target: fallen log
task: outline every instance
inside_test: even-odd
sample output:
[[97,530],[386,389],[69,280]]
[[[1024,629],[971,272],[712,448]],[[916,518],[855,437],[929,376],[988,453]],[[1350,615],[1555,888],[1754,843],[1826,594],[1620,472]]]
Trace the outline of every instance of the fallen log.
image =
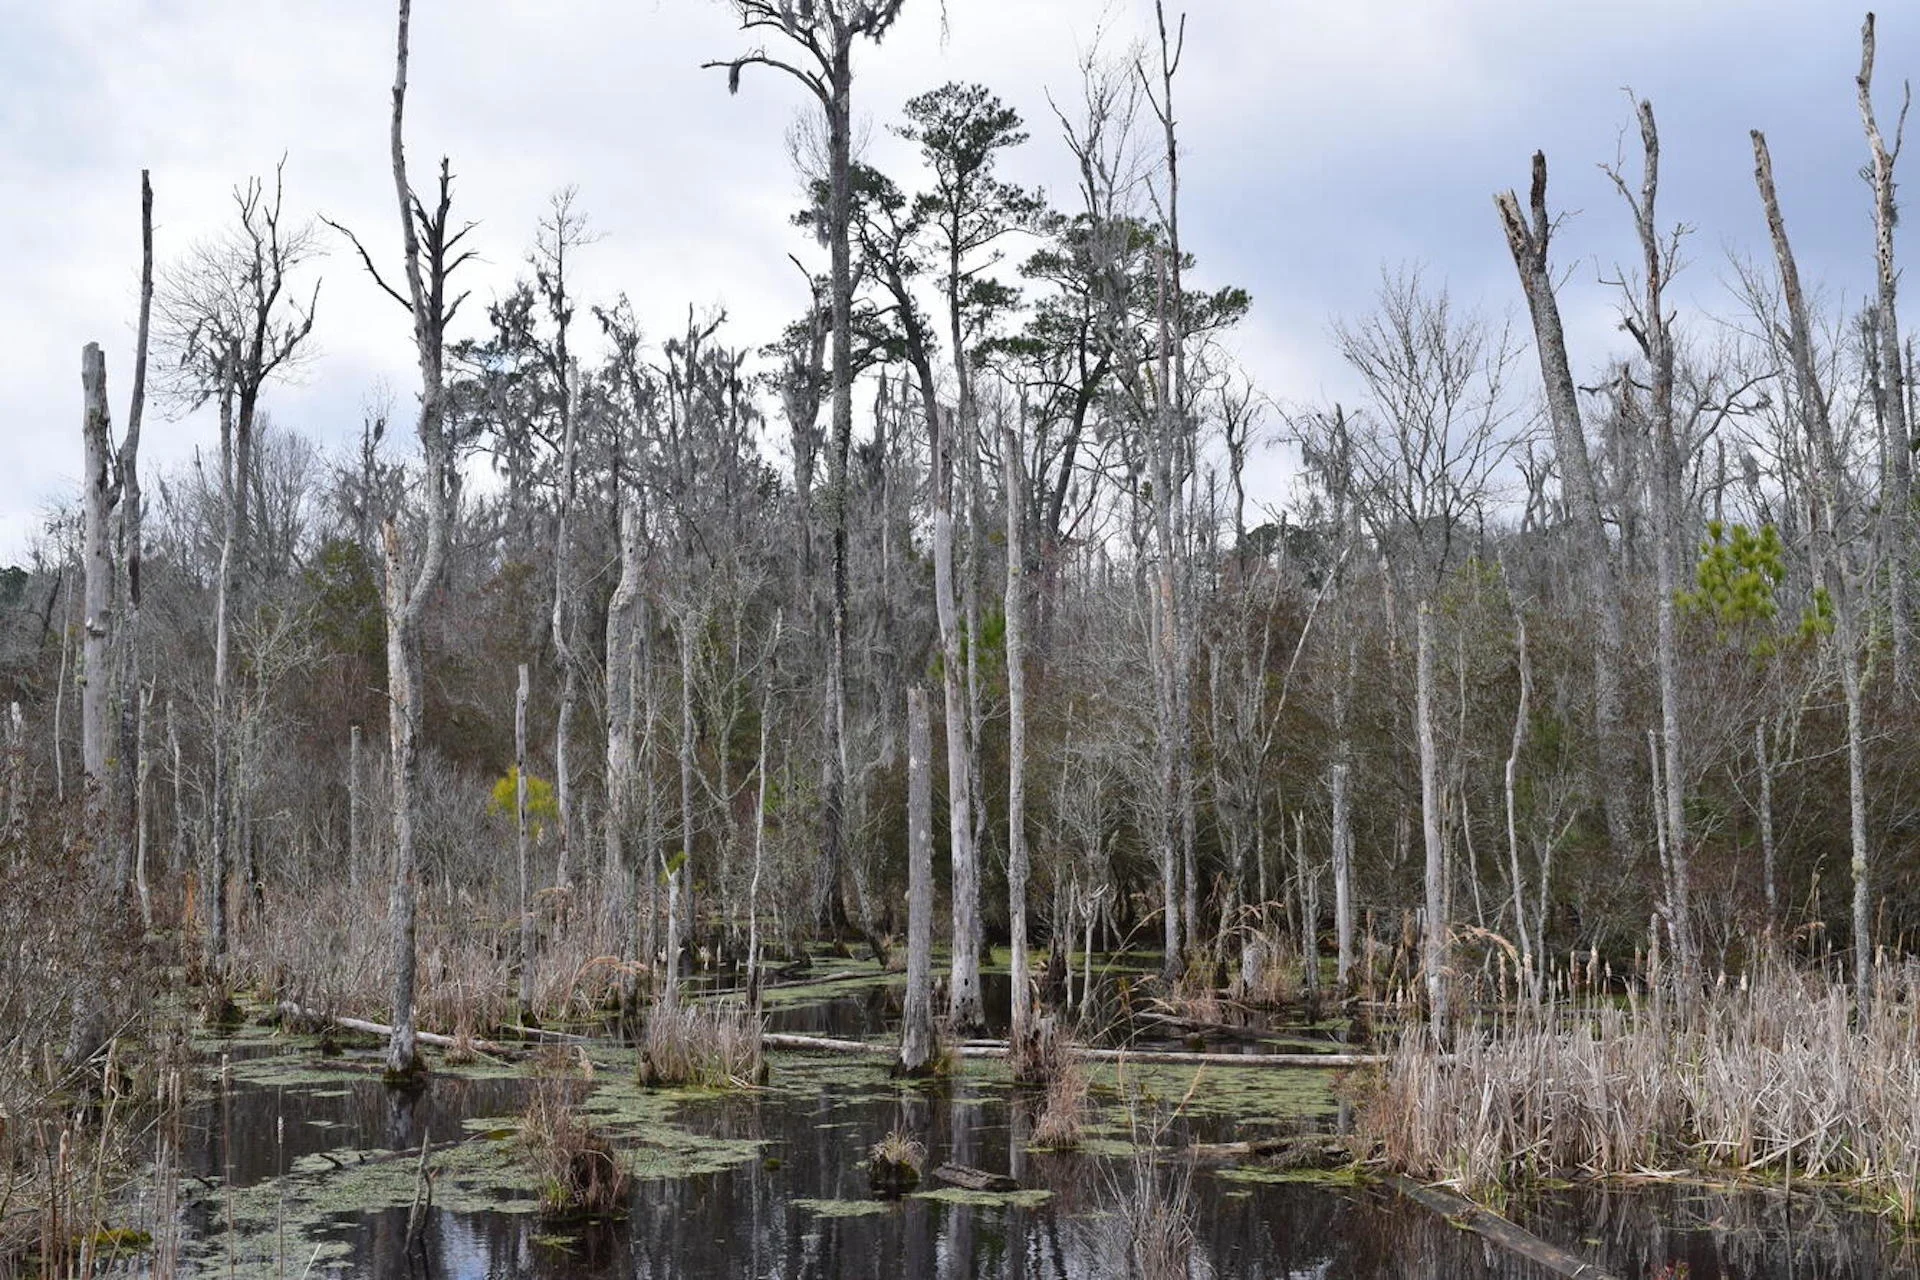
[[[285,1016],[332,1024],[343,1029],[376,1036],[391,1036],[393,1027],[353,1017],[322,1014],[290,1002],[281,1002],[277,1009]],[[512,1058],[520,1056],[522,1049],[474,1037],[464,1039],[423,1031],[416,1031],[415,1038],[419,1043],[444,1049],[463,1048],[501,1057]]]
[[1190,1144],[1185,1150],[1196,1160],[1209,1162],[1259,1159],[1284,1169],[1329,1169],[1344,1166],[1351,1160],[1351,1152],[1342,1142],[1322,1134],[1265,1138],[1239,1142]]
[[[1384,1064],[1389,1059],[1383,1054],[1327,1053],[1285,1053],[1263,1054],[1205,1053],[1140,1049],[1111,1049],[1072,1047],[1069,1052],[1083,1061],[1142,1064],[1331,1069]],[[846,1040],[797,1034],[768,1032],[761,1037],[764,1049],[896,1056],[897,1046],[889,1043]],[[976,1041],[954,1046],[951,1051],[963,1059],[1001,1059],[1009,1056],[1007,1043]]]
[[1019,1190],[1019,1184],[1015,1178],[972,1167],[952,1164],[943,1164],[934,1170],[932,1176],[937,1180],[972,1191],[1001,1193]]
[[1549,1243],[1490,1210],[1448,1189],[1425,1185],[1399,1175],[1388,1175],[1384,1181],[1402,1195],[1518,1256],[1535,1263],[1553,1274],[1575,1280],[1617,1280],[1598,1265]]

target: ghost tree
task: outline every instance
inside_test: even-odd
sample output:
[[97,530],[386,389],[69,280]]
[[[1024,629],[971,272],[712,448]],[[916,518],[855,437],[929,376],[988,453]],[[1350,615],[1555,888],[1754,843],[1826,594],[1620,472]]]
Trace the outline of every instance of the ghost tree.
[[841,884],[846,858],[846,798],[850,775],[846,741],[847,697],[846,693],[848,513],[847,468],[852,436],[852,383],[854,375],[852,320],[854,285],[850,238],[851,214],[853,49],[860,40],[881,41],[895,22],[906,0],[815,0],[797,5],[789,0],[730,0],[744,32],[775,32],[797,47],[791,62],[760,48],[736,58],[703,65],[728,69],[729,92],[737,92],[745,67],[766,66],[789,74],[815,99],[826,121],[828,145],[827,243],[831,259],[832,410],[826,499],[832,539],[831,647],[828,655],[825,770],[822,804],[827,919],[838,929],[848,920]]
[[1543,152],[1534,153],[1528,210],[1524,213],[1513,191],[1496,194],[1495,201],[1531,318],[1564,500],[1587,578],[1588,593],[1599,620],[1593,651],[1593,722],[1600,787],[1610,841],[1617,858],[1633,848],[1631,774],[1622,736],[1625,623],[1615,566],[1569,358],[1549,260],[1550,239],[1558,224],[1547,208],[1547,161]]
[[1874,13],[1868,12],[1863,23],[1861,64],[1856,80],[1859,107],[1870,155],[1869,177],[1873,195],[1877,295],[1867,356],[1871,373],[1876,411],[1881,421],[1890,492],[1881,506],[1890,524],[1888,582],[1894,669],[1897,681],[1909,680],[1912,610],[1907,579],[1913,524],[1912,466],[1913,430],[1909,417],[1907,377],[1897,315],[1898,274],[1893,244],[1897,217],[1893,171],[1903,144],[1910,89],[1904,94],[1891,148],[1887,145],[1874,109],[1872,83],[1876,46]]
[[445,570],[451,512],[458,486],[447,419],[444,336],[466,295],[448,296],[449,277],[473,255],[459,246],[471,227],[455,227],[451,219],[451,172],[445,157],[440,163],[437,199],[431,208],[412,190],[406,166],[403,129],[409,47],[410,0],[399,0],[396,63],[389,142],[402,242],[405,294],[385,282],[360,240],[347,233],[374,282],[409,311],[421,386],[417,431],[423,462],[421,480],[426,524],[410,575],[397,521],[389,517],[381,529],[386,576],[385,598],[394,848],[389,914],[394,982],[394,1013],[385,1063],[390,1080],[405,1081],[421,1071],[415,1024],[417,877],[416,825],[420,790],[424,684],[422,633],[426,610]]
[[[1648,378],[1646,401],[1653,457],[1651,502],[1655,541],[1657,635],[1656,649],[1661,711],[1661,796],[1657,816],[1663,860],[1667,926],[1684,981],[1693,978],[1697,960],[1689,899],[1690,860],[1686,812],[1686,769],[1679,705],[1680,685],[1676,611],[1683,515],[1681,485],[1686,461],[1674,426],[1675,353],[1670,314],[1664,299],[1666,283],[1677,267],[1680,231],[1662,235],[1656,220],[1660,152],[1657,125],[1650,101],[1641,99],[1636,108],[1643,148],[1643,176],[1637,196],[1616,166],[1607,172],[1631,211],[1643,257],[1642,295],[1637,299],[1625,287],[1626,326],[1646,359]],[[1635,394],[1622,380],[1623,401]]]
[[1815,353],[1811,315],[1779,205],[1768,146],[1762,131],[1751,131],[1755,162],[1755,175],[1777,263],[1788,326],[1784,336],[1794,402],[1808,439],[1813,507],[1812,534],[1816,612],[1830,614],[1846,709],[1846,744],[1849,784],[1849,829],[1853,891],[1852,916],[1856,999],[1866,1001],[1871,970],[1871,862],[1867,823],[1864,689],[1867,659],[1861,631],[1864,608],[1862,575],[1853,569],[1842,537],[1849,524],[1853,504],[1845,465]]
[[232,868],[237,796],[233,770],[235,700],[233,658],[235,626],[244,615],[254,569],[251,539],[259,401],[267,383],[297,364],[314,325],[319,284],[304,300],[293,291],[298,270],[319,251],[312,228],[285,219],[283,162],[276,170],[271,190],[257,177],[233,190],[237,224],[220,236],[197,245],[163,277],[157,296],[161,345],[174,362],[171,377],[175,393],[190,407],[216,403],[220,436],[220,497],[223,523],[215,600],[211,735],[213,760],[208,831],[209,962],[219,970],[227,948],[227,888]]

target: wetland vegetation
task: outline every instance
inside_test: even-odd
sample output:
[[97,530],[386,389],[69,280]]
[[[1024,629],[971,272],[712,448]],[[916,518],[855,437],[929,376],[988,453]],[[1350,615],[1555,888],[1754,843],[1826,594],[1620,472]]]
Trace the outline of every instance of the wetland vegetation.
[[[1833,86],[1863,134],[1863,303],[1803,286],[1765,133],[1752,132],[1751,245],[1734,249],[1730,298],[1681,303],[1654,104],[1630,97],[1628,145],[1605,167],[1612,344],[1561,320],[1570,270],[1544,156],[1495,205],[1527,333],[1412,266],[1385,272],[1372,308],[1329,333],[1350,397],[1257,385],[1236,346],[1258,313],[1182,219],[1187,21],[1154,0],[1137,44],[1088,51],[1038,126],[983,85],[954,81],[884,104],[884,139],[849,105],[915,0],[717,0],[711,112],[797,90],[794,314],[762,331],[603,276],[580,190],[551,196],[517,275],[475,284],[502,232],[467,220],[451,164],[408,153],[445,66],[412,83],[415,13],[402,1],[363,63],[390,116],[360,158],[383,222],[300,215],[297,159],[237,186],[220,222],[177,244],[144,172],[128,412],[116,434],[103,347],[84,347],[80,495],[0,584],[0,1274],[38,1277],[681,1276],[1203,1277],[1595,1274],[1708,1280],[1912,1274],[1920,1225],[1920,654],[1915,654],[1915,344],[1899,327],[1894,160],[1872,15]],[[380,301],[420,380],[333,453],[262,408],[310,364],[327,249],[330,287]],[[150,368],[155,405],[218,432],[192,463],[141,479]],[[1285,486],[1257,483],[1270,445],[1290,459]],[[1058,186],[1019,181],[1049,148]]]

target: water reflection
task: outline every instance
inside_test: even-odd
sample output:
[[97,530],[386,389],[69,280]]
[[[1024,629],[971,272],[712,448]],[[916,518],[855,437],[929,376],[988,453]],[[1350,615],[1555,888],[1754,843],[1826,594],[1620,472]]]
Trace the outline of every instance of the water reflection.
[[[530,1213],[530,1191],[490,1212],[431,1210],[418,1251],[407,1250],[407,1208],[386,1207],[332,1217],[319,1234],[346,1249],[308,1274],[474,1280],[513,1277],[667,1280],[893,1276],[950,1280],[1086,1280],[1126,1274],[1126,1223],[1112,1212],[1132,1176],[1127,1159],[1025,1150],[1040,1099],[973,1073],[940,1090],[901,1089],[860,1064],[782,1055],[771,1090],[683,1102],[673,1122],[703,1139],[758,1142],[757,1153],[718,1173],[637,1180],[625,1220],[560,1228]],[[1527,1227],[1623,1276],[1654,1275],[1682,1263],[1690,1280],[1837,1280],[1913,1273],[1913,1260],[1883,1221],[1821,1197],[1662,1186],[1623,1190],[1575,1189],[1509,1209]],[[1381,1189],[1248,1179],[1202,1168],[1191,1179],[1195,1277],[1495,1277],[1522,1280],[1545,1274]],[[473,1131],[469,1120],[516,1116],[526,1087],[520,1077],[438,1078],[416,1099],[389,1094],[370,1073],[277,1084],[235,1082],[199,1107],[187,1155],[190,1170],[214,1185],[258,1186],[305,1156],[347,1148],[398,1153]],[[1024,1186],[1051,1193],[1038,1205],[951,1202],[914,1196],[882,1205],[871,1199],[863,1161],[868,1146],[897,1127],[926,1144],[929,1168],[945,1161],[1012,1173]],[[837,1035],[880,1034],[897,1015],[889,989],[875,988],[776,1013],[777,1026]],[[206,1275],[218,1275],[219,1194],[188,1212]],[[1173,1126],[1173,1142],[1234,1138],[1232,1121],[1199,1116]],[[307,1259],[290,1256],[282,1273],[300,1276]]]

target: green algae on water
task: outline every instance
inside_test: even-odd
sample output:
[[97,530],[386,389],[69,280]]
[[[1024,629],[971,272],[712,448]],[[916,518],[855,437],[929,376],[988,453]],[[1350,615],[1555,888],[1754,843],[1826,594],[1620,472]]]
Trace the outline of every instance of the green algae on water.
[[820,1199],[796,1198],[790,1202],[793,1207],[816,1217],[829,1218],[849,1218],[882,1215],[892,1211],[893,1205],[887,1201],[848,1199]]

